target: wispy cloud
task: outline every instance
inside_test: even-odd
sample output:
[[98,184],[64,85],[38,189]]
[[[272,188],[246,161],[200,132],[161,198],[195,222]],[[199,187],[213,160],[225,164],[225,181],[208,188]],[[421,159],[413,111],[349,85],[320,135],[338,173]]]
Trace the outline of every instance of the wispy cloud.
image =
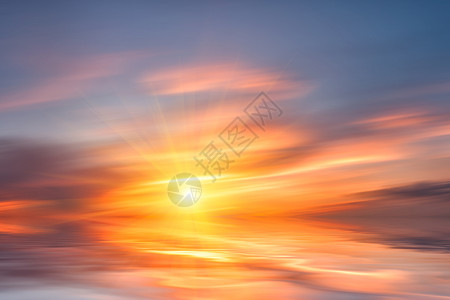
[[36,56],[29,62],[25,64],[25,68],[32,69],[45,70],[37,80],[33,83],[2,95],[0,102],[0,110],[16,109],[32,105],[56,101],[72,99],[81,97],[96,90],[96,85],[102,79],[121,74],[126,66],[131,63],[144,56],[141,52],[126,52],[124,53],[101,54],[75,58],[71,57],[62,57]]
[[238,92],[242,95],[247,93],[252,95],[260,91],[269,91],[277,94],[277,98],[293,97],[304,95],[312,91],[313,86],[310,82],[294,79],[291,74],[273,70],[253,67],[240,63],[208,63],[203,62],[195,64],[179,66],[152,71],[142,77],[141,82],[150,94],[172,95],[179,94],[197,93],[211,91],[229,92],[234,93]]

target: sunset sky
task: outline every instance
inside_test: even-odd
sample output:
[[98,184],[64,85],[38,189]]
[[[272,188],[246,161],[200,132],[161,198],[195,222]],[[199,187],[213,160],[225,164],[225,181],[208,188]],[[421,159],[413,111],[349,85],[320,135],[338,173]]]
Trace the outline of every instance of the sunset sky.
[[[446,1],[136,1],[2,1],[0,11],[0,300],[33,299],[279,299],[450,299],[450,231],[450,2]],[[212,140],[226,150],[218,135],[238,116],[259,136],[239,157],[228,151],[232,164],[214,183],[193,160]],[[172,177],[181,172],[194,173],[201,181],[203,189],[199,203],[187,208],[177,207],[167,197],[167,184]],[[263,91],[283,110],[262,130],[243,111]]]

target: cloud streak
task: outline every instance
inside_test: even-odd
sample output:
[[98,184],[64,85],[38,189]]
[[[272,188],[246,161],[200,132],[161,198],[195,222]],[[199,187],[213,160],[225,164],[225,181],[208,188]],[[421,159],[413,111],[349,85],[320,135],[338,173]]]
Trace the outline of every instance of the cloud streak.
[[202,62],[200,63],[175,67],[152,71],[142,77],[141,82],[150,94],[171,95],[208,92],[209,91],[217,91],[235,93],[240,93],[240,95],[252,95],[259,91],[269,91],[277,94],[277,98],[281,99],[304,96],[313,90],[313,85],[307,81],[293,80],[292,75],[281,72],[277,72],[266,69],[251,67],[241,63],[208,63]]
[[32,61],[25,65],[29,69],[47,70],[42,75],[42,79],[40,78],[34,83],[11,92],[6,93],[2,95],[0,103],[0,111],[23,108],[32,105],[79,98],[96,90],[96,86],[104,79],[123,73],[124,68],[128,65],[143,57],[143,53],[133,52],[123,53],[102,54],[76,58],[61,57],[35,56]]

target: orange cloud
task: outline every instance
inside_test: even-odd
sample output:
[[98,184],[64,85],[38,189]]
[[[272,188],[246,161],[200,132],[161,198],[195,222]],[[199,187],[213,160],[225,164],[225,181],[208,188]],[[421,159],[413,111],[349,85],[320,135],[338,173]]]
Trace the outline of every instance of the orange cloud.
[[362,124],[367,124],[375,128],[384,129],[394,128],[407,127],[419,126],[432,119],[431,117],[426,115],[422,112],[401,112],[399,113],[389,113],[357,122],[357,123]]
[[252,68],[242,64],[230,63],[215,63],[207,64],[203,64],[183,66],[149,72],[140,80],[147,90],[152,94],[168,95],[181,94],[210,91],[222,91],[245,92],[253,94],[260,91],[268,91],[274,93],[281,93],[283,97],[277,96],[278,99],[287,97],[300,96],[308,93],[312,90],[313,86],[308,82],[294,80],[287,74],[259,68]]

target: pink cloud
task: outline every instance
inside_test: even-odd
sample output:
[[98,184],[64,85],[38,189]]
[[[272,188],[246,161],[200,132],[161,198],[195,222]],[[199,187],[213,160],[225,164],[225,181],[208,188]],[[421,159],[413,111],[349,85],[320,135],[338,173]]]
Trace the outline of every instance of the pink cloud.
[[181,66],[150,72],[144,75],[141,82],[150,94],[170,95],[209,91],[238,92],[245,92],[253,94],[259,91],[268,91],[272,93],[277,93],[278,99],[304,95],[310,92],[313,88],[310,82],[295,80],[288,74],[260,68],[252,68],[242,64],[214,63],[209,64],[205,64]]
[[44,63],[37,58],[36,61],[24,63],[31,69],[36,68],[44,70],[46,68],[52,70],[52,74],[45,79],[36,84],[21,90],[17,90],[3,96],[0,105],[0,110],[15,109],[26,106],[42,103],[57,101],[79,96],[92,89],[93,85],[97,79],[106,78],[120,73],[123,68],[126,64],[139,58],[142,54],[132,52],[126,53],[105,54],[79,59],[65,60],[60,57],[52,59],[43,59]]

